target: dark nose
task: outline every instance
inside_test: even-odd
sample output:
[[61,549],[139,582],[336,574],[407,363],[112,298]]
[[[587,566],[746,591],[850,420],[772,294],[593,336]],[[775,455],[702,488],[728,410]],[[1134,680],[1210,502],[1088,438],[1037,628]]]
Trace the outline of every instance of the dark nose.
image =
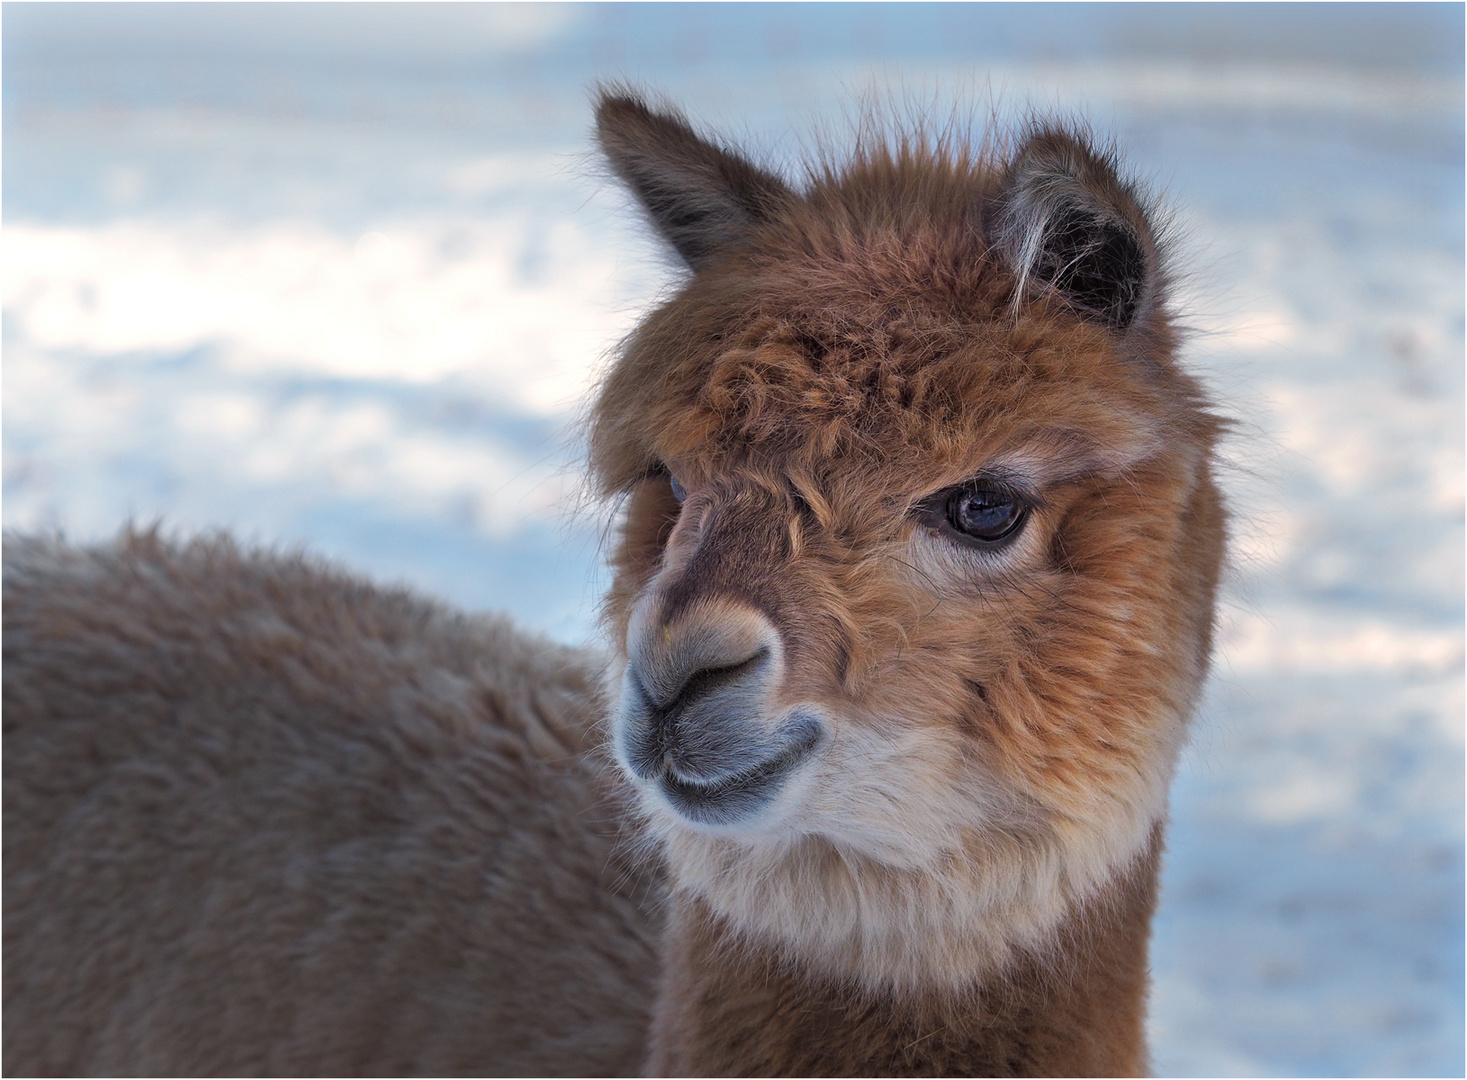
[[727,705],[731,689],[737,695],[746,679],[757,674],[757,670],[769,656],[768,649],[761,649],[748,658],[725,666],[694,670],[670,700],[658,702],[646,688],[635,669],[631,673],[634,691],[640,696],[645,708],[645,763],[654,769],[660,762],[687,778],[707,779],[710,761],[703,761],[715,748],[707,744],[714,742],[705,726],[707,721],[717,719],[717,710],[708,707],[719,702]]
[[779,643],[773,627],[763,616],[744,607],[731,611],[720,608],[686,613],[675,625],[652,625],[633,635],[624,682],[622,718],[628,763],[644,780],[670,772],[682,780],[705,782],[715,780],[741,762],[758,739],[763,700],[778,663]]

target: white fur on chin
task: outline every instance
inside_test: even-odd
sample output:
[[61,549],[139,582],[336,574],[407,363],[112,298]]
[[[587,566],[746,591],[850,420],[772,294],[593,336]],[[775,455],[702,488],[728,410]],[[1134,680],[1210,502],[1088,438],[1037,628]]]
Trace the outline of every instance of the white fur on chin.
[[[1059,921],[1101,891],[1145,851],[1155,825],[1165,817],[1167,792],[1184,732],[1181,718],[1171,718],[1148,767],[1130,772],[1126,790],[1096,789],[1087,816],[1060,819],[1003,788],[985,769],[954,755],[957,745],[931,731],[911,732],[905,738],[871,737],[870,728],[839,724],[840,736],[810,765],[818,774],[800,781],[797,806],[782,799],[743,830],[704,828],[681,817],[652,790],[643,787],[642,804],[648,827],[664,853],[675,891],[699,897],[740,933],[822,973],[878,991],[961,991],[1005,968],[1018,951],[1042,953]],[[961,782],[934,783],[931,778],[952,771],[934,767],[944,757],[949,766],[962,760]]]

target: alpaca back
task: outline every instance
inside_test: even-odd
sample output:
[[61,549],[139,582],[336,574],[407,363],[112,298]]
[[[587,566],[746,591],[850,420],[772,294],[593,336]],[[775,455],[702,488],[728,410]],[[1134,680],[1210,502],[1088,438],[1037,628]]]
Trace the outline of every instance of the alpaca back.
[[6,538],[4,557],[4,1066],[6,1073],[306,1074],[382,1073],[623,1074],[640,1067],[654,971],[656,883],[618,860],[617,809],[596,757],[597,658],[518,633],[505,620],[465,618],[399,590],[379,590],[298,558],[247,554],[223,539],[172,547],[150,535],[125,535],[116,545],[83,552],[49,541]]

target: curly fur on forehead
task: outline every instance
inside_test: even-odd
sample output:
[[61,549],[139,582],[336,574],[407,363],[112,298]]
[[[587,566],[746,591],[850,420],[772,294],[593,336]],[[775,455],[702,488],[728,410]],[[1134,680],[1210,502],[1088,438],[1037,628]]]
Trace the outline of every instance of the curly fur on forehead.
[[[1073,232],[1076,213],[1108,214],[1137,236],[1126,215],[1143,215],[1136,197],[1121,189],[1066,205],[1032,149],[1007,170],[988,146],[980,152],[895,133],[882,143],[870,139],[849,161],[813,169],[804,190],[761,188],[762,207],[726,259],[703,257],[698,275],[642,324],[605,382],[591,418],[591,461],[604,493],[619,492],[672,459],[695,471],[749,456],[808,470],[810,462],[889,457],[901,446],[925,456],[980,426],[1013,428],[1015,398],[1067,441],[1083,430],[1115,460],[1132,460],[1183,412],[1202,410],[1195,384],[1165,369],[1176,335],[1159,310],[1118,342],[1105,319],[1080,321],[1074,296],[1044,285],[1064,276],[1055,259],[1076,260],[1074,236],[1059,236],[1060,255],[1043,252],[1043,239],[1057,217]],[[1071,133],[1058,128],[1029,132],[1029,142],[1054,143],[1053,174],[1084,173]],[[1145,287],[1125,282],[1118,303],[1154,302],[1162,287],[1156,244],[1149,236],[1135,254],[1157,265]],[[1038,192],[1015,182],[1014,171],[1037,178]],[[1108,224],[1096,226],[1104,246]]]

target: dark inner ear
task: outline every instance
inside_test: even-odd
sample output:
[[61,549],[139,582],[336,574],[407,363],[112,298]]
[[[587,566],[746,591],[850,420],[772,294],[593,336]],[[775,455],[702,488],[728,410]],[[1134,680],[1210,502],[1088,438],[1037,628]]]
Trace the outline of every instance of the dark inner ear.
[[1136,235],[1124,225],[1101,219],[1077,209],[1064,209],[1048,222],[1033,275],[1066,293],[1077,305],[1103,317],[1110,325],[1123,329],[1133,323],[1141,300],[1147,272],[1145,253]]
[[1145,317],[1161,291],[1156,243],[1145,206],[1132,187],[1118,177],[1113,156],[1093,149],[1082,133],[1064,128],[1051,127],[1034,129],[1016,154],[997,198],[987,227],[992,245],[1017,276],[1016,305],[1031,297],[1035,285],[1050,286],[1082,315],[1097,318],[1116,329],[1126,329]]
[[744,242],[759,222],[765,219],[790,193],[784,182],[735,153],[699,137],[679,114],[671,110],[653,111],[636,95],[621,91],[603,92],[597,110],[597,137],[611,167],[637,197],[659,231],[694,270],[701,269],[725,251]]

